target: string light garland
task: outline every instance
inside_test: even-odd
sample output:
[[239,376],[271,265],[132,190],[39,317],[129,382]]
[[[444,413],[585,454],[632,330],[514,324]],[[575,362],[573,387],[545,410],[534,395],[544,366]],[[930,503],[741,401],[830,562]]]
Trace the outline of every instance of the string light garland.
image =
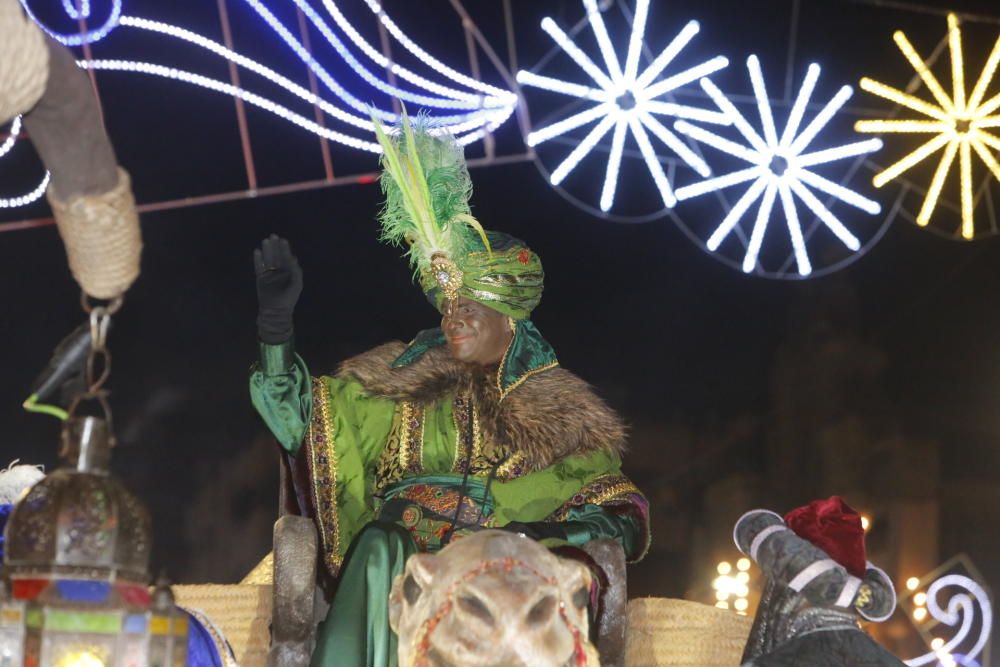
[[[25,206],[38,200],[44,195],[50,179],[50,173],[46,172],[41,181],[34,189],[24,195],[8,198],[0,198],[0,208],[15,208]],[[22,118],[19,114],[12,120],[7,137],[0,145],[0,158],[4,157],[14,146],[20,133],[22,125]]]
[[986,95],[1000,63],[1000,36],[996,41],[971,92],[966,89],[961,29],[956,14],[950,13],[947,18],[953,92],[949,95],[902,31],[896,31],[893,36],[894,41],[927,88],[936,104],[930,103],[906,92],[866,77],[860,81],[861,89],[930,118],[926,119],[882,119],[857,121],[855,130],[865,133],[923,134],[936,135],[876,175],[873,180],[875,187],[881,188],[939,151],[943,151],[916,219],[917,225],[926,226],[930,224],[948,176],[957,158],[958,162],[962,238],[972,240],[975,236],[974,205],[972,177],[972,156],[974,152],[996,179],[1000,182],[1000,165],[991,150],[1000,150],[1000,137],[988,130],[1000,127],[1000,115],[994,115],[1000,107],[1000,92],[987,100]]
[[590,79],[584,84],[559,79],[524,70],[517,72],[517,80],[521,85],[596,103],[596,105],[529,133],[527,139],[528,146],[536,146],[590,123],[597,123],[549,175],[552,185],[560,185],[608,134],[612,133],[611,146],[600,196],[600,209],[606,213],[613,208],[627,135],[633,137],[665,208],[671,208],[678,202],[673,188],[654,149],[650,133],[698,174],[707,177],[711,172],[707,164],[675,134],[658,120],[655,116],[670,116],[721,125],[730,124],[726,114],[655,99],[728,66],[728,59],[718,56],[664,78],[659,77],[700,30],[698,21],[690,21],[644,70],[640,71],[640,57],[643,46],[650,1],[637,0],[623,66],[611,41],[596,0],[583,0],[590,28],[596,38],[604,68],[599,67],[549,16],[542,20],[541,27]]
[[752,183],[706,241],[707,248],[715,253],[756,202],[760,201],[742,266],[743,271],[749,273],[756,269],[770,218],[776,202],[781,203],[799,275],[808,276],[813,270],[795,201],[797,197],[850,251],[859,251],[861,243],[842,221],[831,212],[809,188],[816,190],[872,215],[882,211],[879,203],[822,176],[810,169],[832,162],[877,151],[883,145],[878,138],[807,152],[808,148],[853,93],[851,86],[843,86],[809,123],[800,129],[821,71],[818,64],[810,64],[780,138],[777,132],[758,57],[750,56],[746,62],[763,131],[763,138],[720,89],[707,79],[701,79],[701,87],[728,118],[747,144],[742,145],[683,120],[676,121],[674,129],[714,149],[750,163],[750,167],[679,188],[676,193],[680,201],[748,182]]
[[[122,11],[122,0],[112,0],[109,14],[105,22],[96,28],[87,30],[83,32],[78,31],[74,33],[61,33],[51,29],[38,19],[32,11],[27,0],[20,0],[26,14],[51,37],[58,42],[66,46],[79,46],[92,43],[101,40],[117,27]],[[62,0],[63,8],[72,20],[77,21],[91,17],[91,6],[89,0],[82,0],[79,10],[74,6],[74,0]]]
[[[164,65],[126,58],[82,60],[77,63],[85,69],[139,73],[176,80],[235,97],[275,115],[321,137],[353,149],[376,153],[381,152],[380,145],[367,139],[375,131],[370,117],[373,113],[389,123],[398,118],[393,111],[374,107],[348,92],[271,11],[261,0],[244,0],[309,68],[316,77],[346,109],[325,99],[266,66],[196,32],[164,22],[133,16],[122,16],[122,0],[111,0],[108,20],[97,28],[74,34],[62,34],[41,23],[31,10],[28,0],[21,0],[26,13],[52,37],[66,46],[77,46],[101,40],[117,27],[156,33],[198,46],[236,65],[254,73],[316,107],[333,119],[363,132],[365,137],[353,136],[303,116],[261,94],[200,74]],[[432,133],[452,134],[461,145],[467,145],[494,131],[511,117],[520,102],[516,94],[463,75],[432,57],[406,36],[384,13],[376,3],[367,3],[398,40],[425,65],[444,78],[467,88],[463,90],[436,82],[391,62],[361,37],[345,18],[333,0],[324,0],[323,4],[347,39],[378,66],[422,90],[407,90],[385,81],[364,66],[320,14],[305,0],[293,0],[303,15],[335,50],[342,61],[366,83],[376,90],[431,111],[435,126]],[[47,173],[39,185],[29,193],[18,197],[0,198],[0,208],[14,208],[30,204],[43,196],[49,180]],[[93,11],[91,0],[62,0],[62,8],[72,21],[91,19]],[[7,137],[0,145],[0,157],[6,155],[13,146],[21,127],[21,119],[16,118]]]
[[[421,61],[437,73],[473,89],[464,91],[434,82],[405,68],[391,64],[358,34],[331,0],[324,0],[324,5],[349,40],[378,65],[389,69],[391,73],[420,87],[423,91],[411,91],[382,80],[360,62],[317,11],[305,0],[293,0],[303,15],[321,34],[353,72],[374,89],[425,109],[459,110],[463,113],[432,113],[438,131],[459,135],[471,131],[470,137],[458,136],[466,144],[497,128],[513,114],[519,101],[516,94],[462,75],[427,54],[396,28],[409,49],[416,48]],[[349,92],[306,48],[261,0],[244,0],[264,22],[303,62],[326,88],[353,113],[334,105],[267,67],[193,31],[163,22],[133,16],[121,16],[121,0],[113,0],[111,11],[114,21],[106,30],[93,31],[59,40],[68,45],[96,42],[106,36],[111,28],[120,26],[156,32],[195,44],[237,65],[248,69],[315,105],[335,119],[369,132],[375,132],[369,117],[373,113],[386,122],[393,122],[398,118],[393,111],[375,107]],[[114,69],[112,63],[130,63],[123,71],[146,71],[138,64],[153,65],[132,59],[105,59],[103,69]],[[65,10],[71,18],[92,12],[89,1],[78,10],[71,0],[63,0]],[[58,38],[58,34],[42,25],[48,33]],[[21,0],[29,14],[28,0]],[[191,77],[176,77],[189,83]],[[264,101],[263,95],[249,93]],[[355,142],[341,142],[355,147]],[[290,118],[288,114],[278,113],[283,117]]]

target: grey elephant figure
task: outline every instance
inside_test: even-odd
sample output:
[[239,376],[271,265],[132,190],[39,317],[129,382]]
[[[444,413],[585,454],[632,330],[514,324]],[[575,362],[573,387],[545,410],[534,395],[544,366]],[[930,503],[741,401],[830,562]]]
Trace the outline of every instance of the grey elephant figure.
[[767,580],[742,659],[742,667],[905,667],[904,663],[881,646],[859,626],[859,616],[874,622],[886,620],[895,609],[896,599],[892,583],[883,571],[868,563],[863,578],[855,576],[823,550],[794,533],[779,515],[766,510],[754,510],[737,520],[733,534],[738,548],[762,567]]

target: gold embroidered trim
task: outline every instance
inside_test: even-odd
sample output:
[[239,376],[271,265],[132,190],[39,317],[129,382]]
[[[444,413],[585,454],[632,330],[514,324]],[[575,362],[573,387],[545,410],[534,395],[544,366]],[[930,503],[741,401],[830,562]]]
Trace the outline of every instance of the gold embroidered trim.
[[336,577],[342,563],[337,501],[337,464],[334,435],[329,402],[330,398],[328,386],[322,379],[314,378],[312,383],[313,399],[313,411],[308,433],[313,496],[323,549],[323,560],[332,575]]
[[477,407],[473,403],[472,418],[472,450],[470,456],[466,446],[468,430],[467,403],[471,398],[467,395],[457,395],[453,401],[452,417],[455,430],[455,457],[451,471],[458,474],[464,474],[463,464],[467,459],[469,463],[469,473],[474,476],[489,475],[498,461],[504,462],[496,468],[495,478],[500,481],[509,481],[525,474],[530,471],[525,457],[521,452],[510,453],[510,448],[492,442],[492,456],[487,455]]
[[582,488],[562,506],[552,514],[549,520],[565,520],[572,508],[588,504],[599,506],[627,502],[630,495],[642,495],[641,491],[624,475],[610,473],[596,478]]
[[503,401],[506,396],[532,376],[537,374],[554,368],[559,365],[558,360],[546,365],[526,372],[516,380],[505,390],[502,385],[502,381],[509,353],[516,336],[516,329],[500,362],[496,378],[496,386],[500,394],[499,401]]
[[401,424],[399,458],[400,466],[404,472],[419,473],[423,471],[424,414],[424,407],[410,402],[402,402],[399,407]]
[[374,491],[377,496],[388,486],[403,479],[409,475],[423,472],[424,420],[424,407],[410,402],[401,402],[397,404],[395,422],[376,465]]

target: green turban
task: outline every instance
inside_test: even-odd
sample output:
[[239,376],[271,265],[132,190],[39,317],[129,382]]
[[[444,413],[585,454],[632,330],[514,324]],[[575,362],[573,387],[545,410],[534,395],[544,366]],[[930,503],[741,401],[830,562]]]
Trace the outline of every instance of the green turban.
[[[486,233],[490,246],[489,252],[483,245],[457,259],[455,263],[462,276],[461,285],[457,290],[457,295],[470,299],[518,320],[526,320],[540,301],[543,289],[544,273],[540,258],[521,241],[503,233],[490,231]],[[428,298],[438,309],[442,309],[445,295],[432,269],[420,272],[420,284]]]
[[[389,131],[373,117],[376,134],[383,152],[380,184],[386,199],[379,217],[383,241],[406,248],[406,255],[428,299],[440,312],[446,299],[465,297],[511,317],[516,322],[512,340],[498,369],[497,381],[502,399],[529,377],[558,366],[554,351],[529,318],[541,299],[544,275],[540,258],[521,241],[503,233],[486,231],[472,215],[469,200],[473,188],[461,148],[451,136],[434,133],[428,119],[419,117],[414,125],[404,112],[398,132]],[[417,362],[427,351],[445,344],[445,334],[438,328],[421,332],[393,363],[396,368]]]

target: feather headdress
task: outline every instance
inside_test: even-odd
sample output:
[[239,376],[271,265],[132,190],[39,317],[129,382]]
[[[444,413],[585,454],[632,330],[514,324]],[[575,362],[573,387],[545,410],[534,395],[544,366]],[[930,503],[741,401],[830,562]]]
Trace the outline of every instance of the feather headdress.
[[462,262],[468,254],[485,248],[488,254],[493,254],[485,230],[471,214],[469,203],[472,185],[461,147],[450,135],[432,135],[426,118],[418,116],[413,124],[404,110],[400,130],[391,136],[378,119],[373,118],[377,138],[383,150],[380,184],[386,200],[379,217],[382,228],[381,240],[408,248],[406,255],[415,271],[421,276],[432,276],[448,298],[454,298],[462,284]]

